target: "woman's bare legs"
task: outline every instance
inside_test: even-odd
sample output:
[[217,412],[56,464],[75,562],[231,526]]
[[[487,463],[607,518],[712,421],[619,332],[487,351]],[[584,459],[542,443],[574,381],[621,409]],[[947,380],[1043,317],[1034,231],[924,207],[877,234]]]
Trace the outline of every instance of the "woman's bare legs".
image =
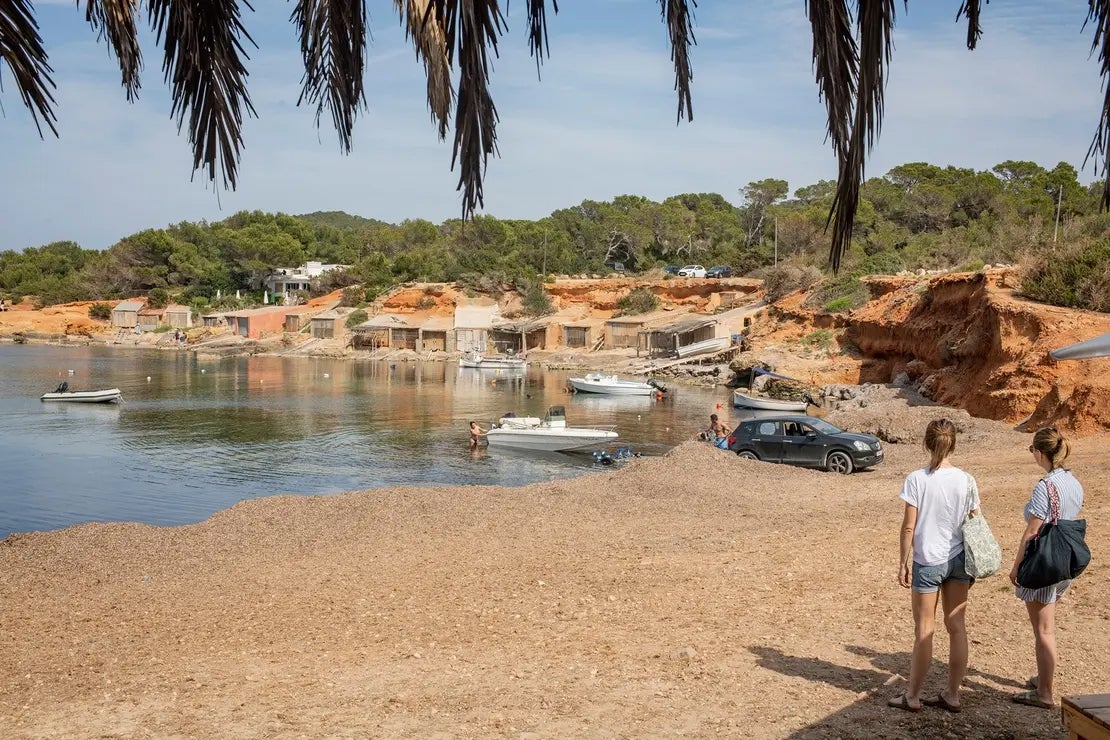
[[921,695],[925,679],[932,660],[933,648],[933,637],[935,630],[935,614],[939,596],[939,592],[927,593],[911,592],[912,608],[915,626],[915,640],[911,660],[909,683],[906,692],[907,701],[912,706],[920,706]]
[[1053,703],[1054,675],[1057,659],[1055,632],[1055,603],[1045,604],[1033,601],[1026,604],[1035,637],[1038,682],[1037,689],[1038,698],[1047,703]]
[[951,706],[958,706],[960,686],[966,674],[968,661],[968,641],[965,624],[965,617],[967,601],[970,584],[966,582],[946,581],[941,588],[945,626],[949,635],[950,647],[949,668],[947,690],[941,695]]

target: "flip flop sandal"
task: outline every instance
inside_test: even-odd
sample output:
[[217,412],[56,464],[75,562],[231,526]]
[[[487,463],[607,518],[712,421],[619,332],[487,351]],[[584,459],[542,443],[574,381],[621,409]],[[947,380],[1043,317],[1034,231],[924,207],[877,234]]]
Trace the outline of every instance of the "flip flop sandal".
[[1031,690],[1012,695],[1011,700],[1015,703],[1046,709],[1052,709],[1055,707],[1054,703],[1043,701],[1038,695],[1036,691]]
[[904,692],[898,696],[891,698],[887,703],[888,707],[896,708],[913,713],[919,712],[922,708],[920,706],[916,707],[911,706],[908,702],[908,698],[905,692]]
[[958,704],[950,704],[942,694],[938,694],[935,698],[922,698],[922,704],[924,705],[941,708],[951,713],[958,713],[962,711],[962,705]]
[[1025,686],[1030,689],[1037,690],[1039,686],[1039,676],[1032,676],[1026,681]]

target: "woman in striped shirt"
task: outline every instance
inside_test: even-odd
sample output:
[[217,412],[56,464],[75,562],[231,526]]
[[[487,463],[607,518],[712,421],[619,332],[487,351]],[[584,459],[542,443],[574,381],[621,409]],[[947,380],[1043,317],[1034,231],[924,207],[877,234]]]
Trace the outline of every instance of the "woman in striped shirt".
[[1053,499],[1058,499],[1059,520],[1077,520],[1083,503],[1083,487],[1070,471],[1062,467],[1070,453],[1068,442],[1055,428],[1042,428],[1035,433],[1029,450],[1035,461],[1046,473],[1035,486],[1030,500],[1023,511],[1027,524],[1009,578],[1016,588],[1016,596],[1025,602],[1034,633],[1037,665],[1037,676],[1028,680],[1029,690],[1016,694],[1012,698],[1015,702],[1043,708],[1054,708],[1053,683],[1057,657],[1055,637],[1055,604],[1069,588],[1071,579],[1038,589],[1031,589],[1020,586],[1017,581],[1018,571],[1025,553],[1027,542],[1037,535],[1043,523],[1052,517]]

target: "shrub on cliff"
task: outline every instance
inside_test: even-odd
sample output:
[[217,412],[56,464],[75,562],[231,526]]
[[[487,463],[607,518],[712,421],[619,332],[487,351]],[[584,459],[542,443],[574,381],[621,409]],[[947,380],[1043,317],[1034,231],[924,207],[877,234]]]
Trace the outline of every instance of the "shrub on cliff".
[[764,286],[767,302],[773,302],[792,292],[799,290],[807,290],[819,282],[824,275],[818,268],[808,265],[800,267],[792,264],[784,264],[768,270],[764,278]]
[[368,320],[368,315],[366,311],[362,309],[357,309],[348,315],[345,321],[345,326],[349,329],[354,327]]
[[112,307],[109,303],[98,302],[91,305],[88,310],[88,316],[93,319],[106,321],[111,319]]
[[169,292],[164,288],[158,287],[150,290],[148,294],[148,305],[152,308],[164,308],[169,304],[170,298]]
[[544,290],[542,282],[537,281],[531,283],[523,292],[523,309],[526,314],[532,316],[541,316],[551,313],[554,309],[552,302]]
[[1029,298],[1054,305],[1110,312],[1110,241],[1103,239],[1093,243],[1076,245],[1044,256],[1027,266],[1022,283],[1022,290]]
[[637,287],[617,301],[617,305],[621,315],[630,315],[646,313],[655,310],[659,304],[659,298],[646,287]]

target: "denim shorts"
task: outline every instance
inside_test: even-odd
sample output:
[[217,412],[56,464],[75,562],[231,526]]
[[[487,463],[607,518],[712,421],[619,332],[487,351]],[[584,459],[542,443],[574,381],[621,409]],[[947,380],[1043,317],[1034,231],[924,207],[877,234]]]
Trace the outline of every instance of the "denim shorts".
[[936,593],[944,582],[952,581],[974,583],[974,579],[966,573],[964,552],[962,551],[946,562],[938,565],[921,565],[914,562],[912,568],[912,591],[919,593]]

